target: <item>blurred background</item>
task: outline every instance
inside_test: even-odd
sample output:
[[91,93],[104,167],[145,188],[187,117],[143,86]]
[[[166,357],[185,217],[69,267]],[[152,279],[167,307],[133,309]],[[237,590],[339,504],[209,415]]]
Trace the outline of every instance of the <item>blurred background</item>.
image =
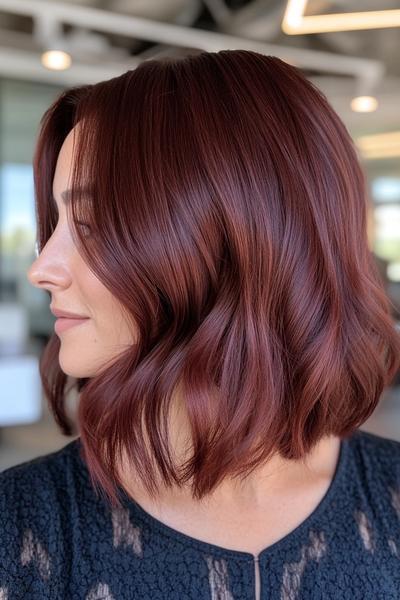
[[[396,322],[400,328],[400,110],[400,0],[281,1],[277,0],[70,0],[60,3],[55,0],[0,0],[0,470],[62,447],[71,440],[60,434],[48,410],[39,379],[38,358],[53,329],[54,319],[49,309],[49,299],[45,292],[31,287],[25,274],[35,257],[36,230],[32,172],[33,150],[41,116],[55,98],[65,87],[108,79],[135,67],[143,60],[164,56],[180,56],[195,52],[242,48],[275,55],[299,67],[325,94],[346,125],[356,143],[368,181],[371,204],[369,219],[370,243],[389,297]],[[400,441],[400,373],[391,386],[385,391],[375,412],[362,428]]]

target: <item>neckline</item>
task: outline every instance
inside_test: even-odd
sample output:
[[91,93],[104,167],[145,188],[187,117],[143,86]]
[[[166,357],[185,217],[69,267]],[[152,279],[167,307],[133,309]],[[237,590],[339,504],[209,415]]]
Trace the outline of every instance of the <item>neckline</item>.
[[150,528],[154,529],[163,536],[197,550],[247,561],[261,560],[297,538],[317,520],[334,498],[341,483],[347,468],[350,438],[345,436],[340,442],[339,454],[334,473],[329,486],[321,500],[309,515],[291,531],[275,542],[266,547],[256,555],[250,552],[232,549],[193,537],[166,524],[146,511],[123,487],[117,486],[119,496],[124,507],[147,524]]

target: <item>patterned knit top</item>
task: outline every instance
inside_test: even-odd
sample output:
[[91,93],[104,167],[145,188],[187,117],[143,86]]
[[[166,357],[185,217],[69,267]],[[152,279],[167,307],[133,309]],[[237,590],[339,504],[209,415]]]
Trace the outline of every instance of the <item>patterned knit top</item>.
[[400,441],[391,440],[359,429],[341,442],[340,455],[332,481],[322,500],[307,518],[290,532],[255,556],[248,552],[229,549],[194,538],[165,524],[148,513],[130,496],[122,494],[124,507],[114,510],[92,488],[79,437],[57,451],[0,472],[0,600],[299,600],[400,600]]

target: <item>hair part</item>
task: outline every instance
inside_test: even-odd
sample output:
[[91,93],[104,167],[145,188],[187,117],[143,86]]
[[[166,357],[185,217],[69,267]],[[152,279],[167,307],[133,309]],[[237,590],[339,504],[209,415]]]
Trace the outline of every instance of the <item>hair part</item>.
[[[95,488],[115,506],[119,505],[117,463],[124,451],[151,496],[157,495],[156,469],[165,485],[190,483],[193,497],[199,499],[212,491],[225,477],[246,475],[277,452],[287,459],[302,459],[324,435],[347,437],[368,419],[400,365],[400,338],[395,329],[390,306],[367,239],[368,196],[364,177],[351,136],[321,91],[296,68],[277,58],[242,49],[205,52],[177,60],[148,60],[114,79],[64,91],[43,116],[34,158],[34,176],[39,245],[42,249],[55,228],[57,216],[50,200],[57,157],[66,135],[78,122],[71,202],[73,222],[83,216],[93,233],[86,239],[78,229],[73,234],[86,263],[125,308],[137,333],[137,341],[95,377],[78,380],[79,399],[78,422],[85,459]],[[59,338],[53,333],[40,359],[40,372],[45,392],[57,424],[66,436],[73,432],[64,407],[67,378],[58,365]],[[172,397],[179,385],[191,428],[192,454],[180,473],[170,454],[167,423]],[[73,191],[89,183],[94,195],[86,200]]]

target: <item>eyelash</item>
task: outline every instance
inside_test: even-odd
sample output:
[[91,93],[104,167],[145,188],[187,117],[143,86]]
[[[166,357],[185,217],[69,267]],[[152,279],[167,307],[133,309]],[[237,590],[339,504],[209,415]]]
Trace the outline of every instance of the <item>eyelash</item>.
[[[75,223],[76,225],[81,227],[86,228],[87,231],[86,232],[85,237],[89,237],[91,233],[91,229],[89,225],[86,223],[80,221],[76,221]],[[56,214],[58,220],[58,211],[56,211]]]
[[90,235],[91,231],[91,229],[89,225],[85,223],[77,221],[76,224],[76,225],[86,228],[88,231],[88,233],[86,234]]

